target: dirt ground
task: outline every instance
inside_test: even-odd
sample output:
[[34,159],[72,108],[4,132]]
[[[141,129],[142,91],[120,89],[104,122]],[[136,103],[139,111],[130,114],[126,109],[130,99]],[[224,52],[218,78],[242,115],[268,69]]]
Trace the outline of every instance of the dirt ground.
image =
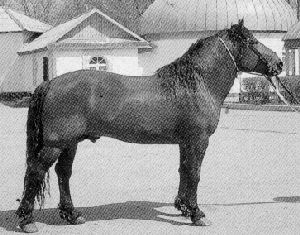
[[[195,234],[199,235],[234,234],[300,234],[300,157],[300,118],[299,114],[288,112],[271,112],[230,110],[229,114],[225,114],[223,109],[219,127],[212,137],[202,166],[200,186],[198,192],[198,200],[200,207],[213,224],[209,227],[196,227],[191,225],[190,220],[182,217],[173,207],[173,202],[177,192],[179,180],[178,170],[179,162],[178,146],[172,145],[145,145],[129,144],[107,138],[100,139],[96,144],[86,141],[80,144],[74,165],[73,175],[71,179],[71,190],[75,206],[79,208],[87,220],[86,224],[77,226],[68,225],[59,218],[56,208],[59,200],[56,172],[51,168],[51,197],[47,199],[45,209],[34,211],[40,234],[106,234],[138,235],[143,234],[179,234],[186,235]],[[27,109],[14,109],[0,105],[0,186],[0,234],[19,234],[17,219],[14,213],[18,206],[17,199],[21,197],[25,170],[25,128]]]

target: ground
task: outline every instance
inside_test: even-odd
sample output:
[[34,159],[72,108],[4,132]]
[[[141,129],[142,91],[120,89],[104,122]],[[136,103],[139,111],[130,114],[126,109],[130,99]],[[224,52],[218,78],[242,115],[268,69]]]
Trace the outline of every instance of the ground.
[[[174,145],[145,145],[129,144],[103,137],[95,144],[88,141],[81,143],[75,160],[71,186],[74,204],[80,209],[87,220],[86,224],[77,226],[66,225],[59,217],[56,208],[59,200],[56,174],[51,168],[51,197],[47,199],[45,209],[35,211],[36,223],[41,234],[114,234],[138,235],[143,234],[192,234],[211,235],[222,234],[289,234],[300,234],[300,191],[299,184],[300,162],[299,153],[300,133],[299,114],[290,112],[274,112],[230,110],[226,115],[223,109],[218,129],[211,139],[202,167],[198,196],[199,205],[213,224],[209,227],[191,227],[190,220],[182,217],[172,206],[178,187],[179,177],[178,172],[179,160],[178,147]],[[0,186],[0,234],[19,234],[17,219],[14,213],[18,206],[18,199],[22,194],[25,165],[25,128],[27,109],[15,109],[0,105]]]

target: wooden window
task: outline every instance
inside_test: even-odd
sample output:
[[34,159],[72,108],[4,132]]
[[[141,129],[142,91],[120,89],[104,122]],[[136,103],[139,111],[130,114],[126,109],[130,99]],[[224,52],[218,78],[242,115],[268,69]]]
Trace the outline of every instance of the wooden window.
[[92,58],[89,63],[89,69],[91,70],[95,70],[106,71],[107,69],[107,65],[106,60],[102,57],[92,57]]
[[49,61],[48,57],[43,57],[43,81],[48,81],[49,79]]

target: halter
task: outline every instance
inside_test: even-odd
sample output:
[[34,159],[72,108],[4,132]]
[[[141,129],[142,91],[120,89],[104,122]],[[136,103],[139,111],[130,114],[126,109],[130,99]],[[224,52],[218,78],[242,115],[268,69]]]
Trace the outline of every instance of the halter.
[[233,62],[236,69],[236,72],[239,72],[240,71],[238,67],[236,61],[235,63],[235,58],[234,57],[227,46],[223,39],[220,37],[217,38],[222,42],[222,43],[228,52]]
[[[242,43],[247,45],[246,46],[248,47],[257,55],[259,59],[267,64],[270,73],[271,72],[272,72],[270,64],[264,56],[250,43],[248,41],[242,40]],[[291,105],[280,93],[278,89],[270,78],[266,75],[264,75],[271,84],[278,95],[292,110],[300,114],[300,112]],[[240,71],[233,55],[224,41],[221,37],[218,37],[218,38],[222,43],[228,52],[233,62],[237,72],[239,72]],[[295,97],[286,87],[280,80],[281,79],[277,79],[282,87],[286,90],[291,97],[299,104],[299,102]],[[249,73],[256,75],[262,75],[251,72]]]
[[[246,45],[247,47],[251,49],[253,53],[254,53],[258,56],[259,60],[260,60],[266,63],[267,64],[269,69],[272,67],[268,65],[270,64],[269,63],[265,57],[250,43],[246,40],[243,40],[242,38],[242,44]],[[224,46],[229,54],[233,62],[237,72],[241,71],[240,70],[238,67],[234,57],[230,50],[223,39],[220,37],[218,37],[218,38]],[[251,73],[253,72],[249,72],[247,73]]]

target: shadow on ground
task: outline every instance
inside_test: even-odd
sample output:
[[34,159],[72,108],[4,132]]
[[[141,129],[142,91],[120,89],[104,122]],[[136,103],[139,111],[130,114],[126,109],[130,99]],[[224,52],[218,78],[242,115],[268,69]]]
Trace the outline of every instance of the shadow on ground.
[[[159,221],[169,223],[173,225],[189,225],[189,219],[187,223],[174,221],[173,222],[172,218],[180,217],[180,213],[174,214],[170,214],[159,211],[158,209],[162,207],[173,207],[173,204],[169,203],[164,203],[141,201],[130,201],[128,202],[111,204],[92,207],[83,207],[75,208],[81,211],[87,222],[88,221],[111,220],[122,219]],[[38,222],[50,225],[66,225],[68,224],[59,217],[57,209],[34,210],[35,221]],[[300,196],[293,196],[289,197],[274,197],[272,202],[261,202],[241,203],[219,204],[203,204],[198,206],[246,206],[262,204],[281,203],[296,203],[300,202]],[[17,228],[18,224],[18,219],[14,211],[0,211],[0,228],[3,228],[8,231],[21,231]],[[167,217],[171,219],[163,219]]]
[[[156,210],[156,208],[165,207],[173,207],[173,204],[167,203],[161,203],[141,201],[128,201],[130,202],[102,205],[102,206],[75,208],[81,211],[87,222],[88,221],[109,220],[121,219],[144,220],[149,220],[165,222],[175,225],[186,225],[190,223],[183,223],[170,220],[162,218],[159,216],[179,217],[181,213],[175,214],[169,214]],[[60,218],[57,209],[45,209],[41,210],[34,210],[35,221],[38,222],[50,225],[66,225],[67,223]],[[14,211],[0,211],[0,228],[4,228],[8,231],[19,231],[18,227],[18,219]]]
[[277,197],[273,199],[275,202],[282,202],[295,203],[299,203],[300,201],[300,196],[291,196],[289,197]]

